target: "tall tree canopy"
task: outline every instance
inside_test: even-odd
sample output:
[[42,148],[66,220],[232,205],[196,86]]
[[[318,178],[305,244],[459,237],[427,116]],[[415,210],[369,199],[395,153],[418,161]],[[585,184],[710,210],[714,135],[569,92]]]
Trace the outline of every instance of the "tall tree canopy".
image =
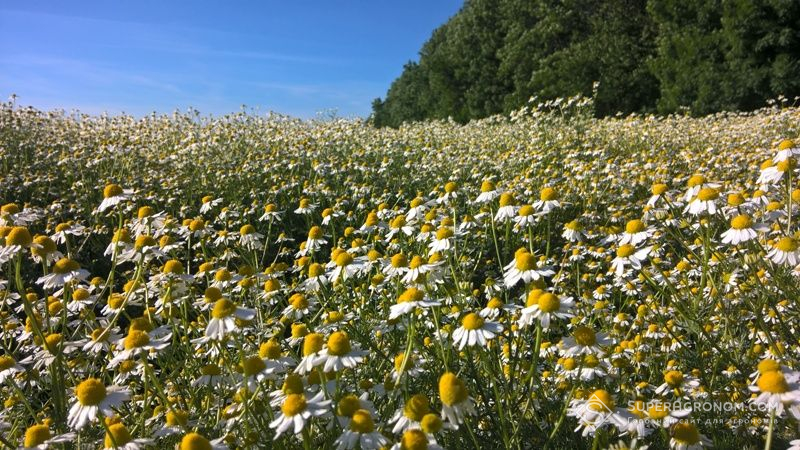
[[800,95],[800,3],[795,0],[620,0],[467,0],[460,11],[435,31],[421,49],[419,61],[407,63],[401,75],[391,85],[384,99],[373,101],[373,122],[378,126],[396,126],[406,121],[449,118],[462,122],[499,113],[506,113],[524,105],[532,95],[542,99],[592,94],[594,82],[600,82],[594,101],[597,115],[638,112],[672,113],[686,107],[695,115],[724,110],[751,110],[764,105],[766,100],[783,95],[790,98]]

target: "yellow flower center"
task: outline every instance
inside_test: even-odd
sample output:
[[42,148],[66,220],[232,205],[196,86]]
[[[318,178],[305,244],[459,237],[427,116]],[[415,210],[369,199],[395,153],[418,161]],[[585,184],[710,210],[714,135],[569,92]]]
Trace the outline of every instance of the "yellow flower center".
[[689,179],[687,183],[688,187],[693,187],[701,185],[705,183],[706,179],[703,175],[697,174],[696,174],[689,178]]
[[166,414],[166,425],[173,427],[177,426],[184,427],[188,424],[188,412],[181,410],[168,410]]
[[299,293],[296,293],[290,297],[289,302],[293,309],[298,310],[304,310],[309,307],[309,303],[305,296]]
[[125,349],[130,350],[136,348],[140,348],[145,346],[150,343],[150,338],[147,332],[139,330],[134,329],[130,330],[124,341],[124,345]]
[[76,396],[80,404],[84,406],[95,406],[101,403],[106,397],[107,393],[106,388],[102,382],[95,378],[89,378],[78,385],[76,389]]
[[591,395],[588,401],[589,408],[595,411],[602,412],[607,412],[613,410],[614,406],[615,406],[613,398],[609,392],[602,389],[598,389]]
[[397,303],[399,304],[407,302],[416,301],[422,301],[424,297],[424,292],[416,288],[411,287],[405,290],[398,298]]
[[108,198],[118,196],[123,193],[123,189],[117,184],[112,183],[105,186],[103,192],[104,198]]
[[318,352],[322,349],[323,343],[323,336],[318,333],[311,333],[304,338],[303,349],[304,356],[308,356]]
[[57,249],[55,242],[47,236],[39,235],[34,238],[33,242],[40,247],[32,247],[32,253],[38,256],[45,256],[52,253],[56,251]]
[[212,450],[212,447],[208,439],[197,433],[189,433],[184,436],[181,441],[180,446],[180,450]]
[[538,305],[538,298],[545,292],[541,289],[532,289],[528,294],[526,304],[527,308],[534,305]]
[[77,262],[71,259],[67,258],[62,258],[53,265],[52,272],[60,274],[65,274],[70,272],[79,270],[80,266]]
[[624,244],[619,247],[616,252],[617,256],[621,258],[625,258],[629,257],[635,253],[635,248],[633,245],[629,244]]
[[157,245],[157,241],[151,236],[147,235],[141,235],[136,238],[134,246],[136,250],[141,250],[145,247],[152,247]]
[[0,213],[4,214],[16,214],[20,212],[20,209],[18,205],[14,203],[8,203],[0,207]]
[[327,342],[328,350],[328,354],[338,356],[342,356],[347,354],[351,351],[351,347],[349,338],[345,332],[338,331],[331,334]]
[[194,219],[189,223],[188,227],[190,231],[195,232],[202,230],[205,226],[205,222],[203,220],[199,219]]
[[281,408],[282,411],[285,416],[293,416],[302,412],[306,410],[307,404],[305,396],[302,394],[288,394]]
[[669,409],[668,404],[659,402],[651,404],[648,408],[647,413],[648,417],[655,420],[659,420],[663,419],[669,415]]
[[220,367],[216,365],[210,364],[202,367],[201,370],[202,375],[211,376],[217,376],[221,375],[222,371]]
[[492,181],[488,180],[484,180],[481,185],[481,192],[489,192],[494,190],[495,189],[495,185]]
[[454,234],[452,230],[453,229],[442,227],[437,230],[436,237],[437,240],[441,240],[451,238]]
[[399,253],[394,255],[391,259],[391,263],[392,267],[396,268],[407,267],[408,263],[408,261],[405,255],[401,253]]
[[137,215],[138,219],[143,219],[147,217],[151,216],[154,214],[154,210],[152,207],[148,206],[143,206],[138,209]]
[[423,394],[416,394],[407,401],[404,407],[404,415],[408,418],[418,423],[424,416],[430,412],[428,400]]
[[350,253],[343,251],[338,254],[335,260],[336,265],[340,267],[344,267],[349,265],[353,263],[354,258],[353,257]]
[[164,265],[162,271],[165,274],[183,274],[184,270],[183,264],[177,260],[168,260]]
[[214,278],[216,282],[217,281],[223,282],[224,281],[228,281],[232,279],[232,275],[230,271],[224,268],[221,268],[215,272]]
[[698,443],[700,440],[699,432],[695,426],[688,422],[679,422],[674,424],[671,431],[672,438],[682,444],[686,444],[690,445]]
[[747,215],[739,215],[731,219],[730,223],[732,228],[738,230],[747,229],[751,227],[753,223],[751,218]]
[[593,330],[589,328],[584,326],[580,326],[573,331],[573,336],[577,344],[583,346],[592,346],[596,344],[596,334]]
[[12,357],[6,355],[2,355],[1,357],[0,355],[0,371],[4,371],[11,368],[15,366],[16,362]]
[[795,143],[791,140],[789,139],[785,139],[780,142],[778,146],[779,150],[786,150],[795,147]]
[[540,193],[540,200],[543,201],[551,201],[557,199],[557,195],[556,190],[550,187],[545,187],[547,188],[542,189]]
[[266,364],[260,357],[256,356],[251,356],[244,359],[241,364],[243,373],[246,377],[257,375],[266,369]]
[[574,370],[577,366],[577,360],[574,358],[566,358],[561,363],[565,370],[569,370],[567,371]]
[[684,376],[682,372],[678,371],[668,371],[664,376],[665,383],[674,388],[683,385]]
[[106,448],[117,448],[123,446],[132,440],[130,433],[123,423],[115,423],[108,426],[108,428],[104,442]]
[[515,266],[518,270],[523,272],[532,270],[536,268],[536,260],[535,256],[529,253],[521,253],[516,256]]
[[508,206],[512,206],[516,204],[516,200],[513,194],[509,192],[505,192],[500,196],[499,205],[502,207]]
[[775,370],[761,374],[757,382],[759,389],[763,392],[778,394],[789,392],[789,386],[782,372]]
[[51,354],[55,354],[62,341],[62,335],[58,333],[53,333],[45,337],[45,344],[43,347],[48,350]]
[[632,234],[638,233],[643,231],[646,229],[645,224],[640,220],[636,219],[628,222],[625,229],[627,233]]
[[543,312],[548,313],[558,311],[560,307],[560,301],[559,297],[552,293],[546,292],[539,295],[537,302],[539,309]]
[[767,359],[760,361],[757,367],[759,373],[764,373],[772,371],[776,371],[781,369],[780,365],[777,361],[770,359]]
[[739,193],[733,193],[728,195],[727,200],[728,205],[734,207],[742,205],[745,201],[745,199],[743,195]]
[[791,237],[783,237],[773,246],[780,251],[787,252],[792,252],[798,249],[798,244],[796,240]]
[[795,168],[797,164],[795,160],[791,158],[788,158],[784,160],[779,162],[776,166],[777,170],[781,172],[785,172],[789,170],[791,170]]
[[374,423],[370,414],[368,410],[360,409],[353,414],[350,426],[351,431],[359,433],[370,433],[375,430]]
[[281,355],[281,348],[279,343],[276,340],[272,339],[260,345],[259,353],[259,357],[274,360],[278,359]]
[[494,297],[488,302],[487,307],[491,309],[498,309],[503,308],[504,304],[502,300],[496,297]]
[[299,375],[291,373],[287,376],[282,386],[282,392],[287,395],[294,394],[303,394],[303,383],[302,379]]
[[697,195],[697,198],[701,201],[709,201],[718,198],[719,194],[718,190],[714,188],[707,187],[701,189]]
[[484,324],[484,320],[481,316],[476,313],[468,313],[462,320],[462,325],[465,329],[470,330],[476,330],[481,328]]
[[314,226],[309,230],[308,237],[310,239],[317,240],[322,238],[323,234],[323,233],[322,229],[318,226]]
[[42,444],[51,438],[51,434],[49,429],[46,425],[38,424],[30,427],[26,430],[24,440],[24,447],[30,448],[38,446]]
[[668,189],[667,185],[662,183],[658,183],[651,186],[651,193],[654,195],[661,195],[665,193]]
[[236,310],[236,306],[233,302],[225,298],[221,298],[215,302],[215,303],[211,314],[213,318],[221,319],[229,316],[233,314]]
[[518,214],[520,216],[525,217],[529,216],[533,214],[535,210],[534,209],[531,205],[524,205],[519,209]]
[[448,406],[452,406],[458,404],[467,400],[468,396],[468,392],[464,382],[451,372],[446,372],[440,377],[439,384],[439,393],[442,403]]
[[352,417],[361,407],[361,403],[358,397],[352,394],[348,394],[343,397],[337,404],[337,414],[341,416],[348,417]]
[[432,434],[439,432],[442,429],[443,423],[441,419],[438,415],[433,413],[429,413],[424,416],[420,424],[421,428],[425,433]]

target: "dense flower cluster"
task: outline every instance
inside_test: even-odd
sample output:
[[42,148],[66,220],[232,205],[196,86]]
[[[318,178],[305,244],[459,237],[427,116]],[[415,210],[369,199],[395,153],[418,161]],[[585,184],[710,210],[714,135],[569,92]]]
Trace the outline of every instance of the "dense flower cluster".
[[461,125],[441,121],[379,130],[353,119],[314,123],[243,114],[208,120],[192,114],[137,119],[46,113],[5,104],[0,112],[0,369],[0,444],[12,448],[177,448],[181,450],[259,448],[419,449],[458,448],[698,448],[746,443],[784,445],[797,438],[800,415],[800,228],[794,213],[800,206],[800,110],[788,108],[702,118],[638,116],[603,120],[536,109]]

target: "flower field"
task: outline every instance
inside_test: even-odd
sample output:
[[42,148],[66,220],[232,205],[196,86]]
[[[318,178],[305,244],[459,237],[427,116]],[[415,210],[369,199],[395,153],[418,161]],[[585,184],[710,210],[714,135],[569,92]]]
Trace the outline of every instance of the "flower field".
[[177,448],[181,450],[276,448],[402,449],[515,448],[800,448],[800,388],[800,197],[800,109],[779,104],[754,112],[693,118],[681,116],[592,119],[589,100],[574,97],[467,124],[431,122],[378,130],[359,120],[307,121],[242,113],[212,119],[193,113],[135,118],[42,112],[5,103],[0,110],[0,393],[0,446],[7,448]]

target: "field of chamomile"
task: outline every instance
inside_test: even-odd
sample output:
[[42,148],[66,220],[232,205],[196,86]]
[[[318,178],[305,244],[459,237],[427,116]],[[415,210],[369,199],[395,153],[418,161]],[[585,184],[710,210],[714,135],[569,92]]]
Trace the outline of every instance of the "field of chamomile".
[[760,111],[694,118],[641,116],[594,119],[589,100],[574,98],[531,106],[506,117],[495,117],[463,125],[444,121],[377,129],[360,120],[301,121],[277,115],[236,114],[212,118],[190,113],[138,118],[41,111],[3,103],[0,112],[0,446],[11,449],[380,449],[595,449],[800,448],[800,229],[800,110],[779,101]]

